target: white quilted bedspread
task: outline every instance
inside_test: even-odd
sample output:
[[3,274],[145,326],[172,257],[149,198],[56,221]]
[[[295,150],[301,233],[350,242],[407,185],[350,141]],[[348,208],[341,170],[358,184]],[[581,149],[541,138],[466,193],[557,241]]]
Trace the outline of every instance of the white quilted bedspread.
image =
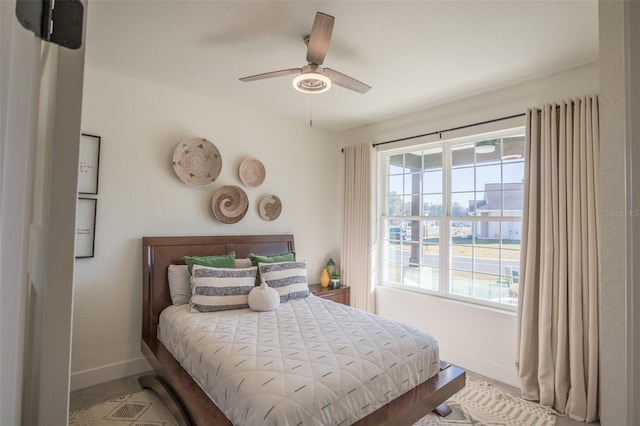
[[158,335],[160,340],[214,401],[234,425],[272,425],[285,426],[308,425],[349,425],[426,380],[438,372],[438,348],[436,340],[428,334],[413,327],[314,296],[282,303],[276,310],[268,312],[254,312],[248,309],[206,313],[190,313],[188,305],[167,307],[161,314]]

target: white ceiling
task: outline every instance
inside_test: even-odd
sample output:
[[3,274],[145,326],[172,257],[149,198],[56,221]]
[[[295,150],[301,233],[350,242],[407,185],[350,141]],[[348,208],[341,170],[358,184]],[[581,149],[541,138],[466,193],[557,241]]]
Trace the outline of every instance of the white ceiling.
[[[90,0],[88,7],[86,55],[88,65],[231,102],[239,103],[308,123],[312,111],[313,125],[340,131],[393,116],[493,90],[593,62],[598,60],[598,0],[564,1],[289,1],[244,1]],[[245,83],[237,78],[256,74],[305,65],[306,49],[303,39],[310,31],[317,10],[335,16],[335,26],[324,65],[367,83],[374,88],[364,95],[336,86],[324,94],[303,94],[293,90],[290,76]]]

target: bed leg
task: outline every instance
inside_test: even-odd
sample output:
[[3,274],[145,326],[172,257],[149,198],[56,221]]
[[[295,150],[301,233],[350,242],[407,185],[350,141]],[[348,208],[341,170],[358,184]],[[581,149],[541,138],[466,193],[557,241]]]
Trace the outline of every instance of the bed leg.
[[[445,401],[441,404],[432,411],[442,417],[445,417],[449,415],[452,411],[451,409]],[[451,364],[441,361],[440,362],[440,371],[442,371],[450,367],[452,365]]]
[[191,423],[188,418],[180,403],[169,388],[167,386],[159,377],[151,375],[145,375],[138,378],[138,382],[142,388],[149,389],[155,392],[167,405],[171,413],[177,421],[179,426],[191,426]]
[[451,409],[445,401],[432,411],[442,417],[445,417],[449,415],[452,411]]

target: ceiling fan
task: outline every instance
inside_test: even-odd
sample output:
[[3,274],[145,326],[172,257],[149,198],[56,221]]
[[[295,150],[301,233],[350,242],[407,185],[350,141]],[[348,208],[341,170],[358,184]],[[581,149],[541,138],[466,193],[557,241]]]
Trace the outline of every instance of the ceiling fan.
[[304,39],[307,46],[307,64],[301,68],[293,68],[276,71],[240,78],[241,81],[247,82],[289,75],[298,74],[293,80],[294,88],[305,93],[321,93],[327,91],[331,87],[332,83],[360,93],[365,93],[372,87],[351,77],[326,67],[320,67],[323,63],[328,50],[335,18],[317,11],[310,35]]

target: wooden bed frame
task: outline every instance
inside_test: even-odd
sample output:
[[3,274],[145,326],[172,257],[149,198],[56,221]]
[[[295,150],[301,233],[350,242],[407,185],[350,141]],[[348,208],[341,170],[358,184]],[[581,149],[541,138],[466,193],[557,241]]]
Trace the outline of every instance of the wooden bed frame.
[[[157,338],[157,330],[160,314],[171,302],[167,274],[169,264],[184,264],[183,256],[188,255],[194,256],[221,255],[234,251],[237,258],[245,258],[250,253],[273,255],[295,250],[293,235],[258,235],[254,236],[198,236],[176,237],[146,237],[142,238],[143,252],[143,308],[141,349],[156,374],[142,377],[138,380],[143,387],[152,389],[164,399],[181,425],[231,425],[231,423]],[[354,424],[359,425],[410,425],[432,411],[447,411],[443,402],[465,386],[465,371],[453,366],[442,367],[439,374],[382,407]]]

